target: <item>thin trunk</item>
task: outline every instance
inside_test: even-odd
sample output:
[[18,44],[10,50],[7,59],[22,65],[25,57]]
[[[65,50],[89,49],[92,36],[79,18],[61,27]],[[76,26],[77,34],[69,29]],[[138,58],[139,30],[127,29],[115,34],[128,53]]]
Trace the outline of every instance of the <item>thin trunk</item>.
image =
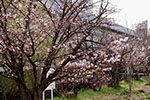
[[118,67],[119,66],[117,66],[113,68],[111,73],[112,77],[112,80],[110,85],[108,86],[114,87],[118,87],[119,86],[120,78],[120,71]]
[[129,73],[129,95],[128,93],[129,97],[129,100],[131,99],[132,89],[132,72],[130,68]]

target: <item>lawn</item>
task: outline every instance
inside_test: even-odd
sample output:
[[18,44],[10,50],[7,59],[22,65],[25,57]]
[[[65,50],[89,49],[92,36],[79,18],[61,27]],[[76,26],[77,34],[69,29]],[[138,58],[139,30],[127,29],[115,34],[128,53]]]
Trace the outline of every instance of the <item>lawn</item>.
[[[55,97],[54,100],[127,100],[128,96],[128,83],[124,81],[121,81],[120,83],[120,87],[114,88],[106,86],[103,86],[101,90],[101,91],[94,92],[92,89],[81,89],[78,93],[77,97],[75,98],[63,98]],[[150,85],[148,84],[147,84],[149,80],[148,80],[144,78],[143,77],[140,81],[134,80],[132,80],[133,87],[132,88],[132,100],[150,100]],[[45,100],[49,100],[51,99],[47,99]]]

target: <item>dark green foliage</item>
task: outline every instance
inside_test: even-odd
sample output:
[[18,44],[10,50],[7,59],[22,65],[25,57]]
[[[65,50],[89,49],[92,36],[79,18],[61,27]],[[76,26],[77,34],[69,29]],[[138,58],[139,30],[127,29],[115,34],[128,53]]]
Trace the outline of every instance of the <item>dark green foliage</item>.
[[140,93],[144,93],[146,92],[142,89],[138,90]]

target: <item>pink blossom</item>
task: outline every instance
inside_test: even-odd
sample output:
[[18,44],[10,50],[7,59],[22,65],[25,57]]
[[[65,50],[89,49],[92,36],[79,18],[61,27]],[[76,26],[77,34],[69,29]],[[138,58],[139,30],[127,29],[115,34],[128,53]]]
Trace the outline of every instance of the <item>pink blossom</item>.
[[23,6],[20,2],[18,5],[19,8],[22,8]]

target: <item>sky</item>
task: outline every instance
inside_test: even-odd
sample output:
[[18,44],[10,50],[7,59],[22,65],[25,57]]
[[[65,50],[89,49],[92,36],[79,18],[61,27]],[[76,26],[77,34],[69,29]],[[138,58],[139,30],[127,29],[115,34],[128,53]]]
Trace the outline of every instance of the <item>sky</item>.
[[[143,21],[148,20],[148,26],[150,29],[150,0],[107,0],[111,3],[118,9],[121,11],[117,13],[111,15],[110,17],[114,18],[117,23],[126,27],[133,29],[136,26],[134,25]],[[95,2],[100,1],[98,0],[92,0]]]
[[149,25],[147,26],[150,26],[150,0],[109,0],[112,4],[116,6],[116,8],[120,10],[121,11],[110,16],[113,17],[115,19],[118,24],[125,26],[129,28],[134,28],[135,24],[141,22],[145,20],[148,20],[149,21]]

